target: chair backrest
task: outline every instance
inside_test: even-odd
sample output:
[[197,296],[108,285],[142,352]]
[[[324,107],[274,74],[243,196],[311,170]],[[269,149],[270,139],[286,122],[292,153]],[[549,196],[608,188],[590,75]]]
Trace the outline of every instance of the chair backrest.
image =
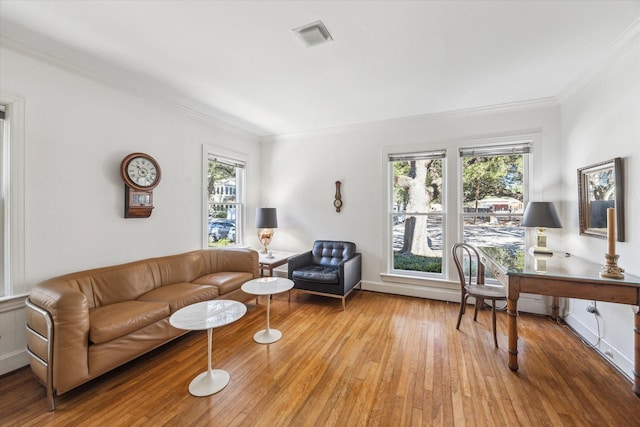
[[312,263],[317,265],[328,266],[338,266],[343,261],[347,260],[356,254],[356,246],[353,242],[337,241],[318,240],[314,242],[312,253]]
[[470,245],[462,243],[453,244],[452,253],[462,288],[466,285],[471,284],[484,284],[484,265],[480,261],[480,257],[476,249]]

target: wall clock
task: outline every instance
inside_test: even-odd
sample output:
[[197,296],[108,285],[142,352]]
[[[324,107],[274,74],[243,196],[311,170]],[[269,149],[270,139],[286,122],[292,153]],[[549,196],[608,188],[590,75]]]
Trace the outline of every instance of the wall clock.
[[336,208],[336,212],[340,212],[343,205],[343,203],[341,199],[341,195],[340,190],[341,184],[340,180],[335,182],[336,189],[335,198],[333,203],[335,208]]
[[125,218],[146,218],[150,216],[153,208],[153,189],[159,184],[161,177],[161,170],[157,161],[149,155],[144,153],[132,153],[125,157],[121,164],[120,171],[125,184],[124,214]]

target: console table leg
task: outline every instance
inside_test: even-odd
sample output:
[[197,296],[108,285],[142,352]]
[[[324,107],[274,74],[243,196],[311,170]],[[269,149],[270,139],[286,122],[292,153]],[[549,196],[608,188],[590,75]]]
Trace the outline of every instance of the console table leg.
[[508,366],[513,371],[518,371],[517,353],[518,355],[517,344],[518,337],[517,328],[517,296],[515,299],[510,296],[507,302],[508,324],[508,337],[509,353]]
[[640,397],[640,307],[637,306],[633,308],[634,312],[635,325],[634,330],[634,356],[633,387],[633,391],[636,395]]

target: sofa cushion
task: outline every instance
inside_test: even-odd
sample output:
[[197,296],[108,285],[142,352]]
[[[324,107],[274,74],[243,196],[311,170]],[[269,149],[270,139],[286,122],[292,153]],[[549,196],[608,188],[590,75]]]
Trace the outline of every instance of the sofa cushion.
[[90,320],[89,339],[95,344],[103,343],[128,334],[169,316],[169,305],[165,303],[155,302],[129,301],[116,303],[103,306],[90,310],[89,316]]
[[93,308],[121,302],[134,300],[139,296],[154,288],[154,279],[150,266],[143,262],[137,262],[128,264],[121,266],[108,267],[94,270],[91,274],[86,274],[77,278],[79,283],[86,282],[90,285],[91,292],[84,291],[87,296],[91,295],[90,306]]
[[204,258],[201,251],[194,252],[180,255],[159,258],[155,260],[160,276],[159,286],[164,286],[177,283],[187,282],[191,282],[196,278],[201,276],[207,272]]
[[219,290],[219,294],[223,295],[238,289],[246,282],[254,278],[251,273],[241,272],[220,272],[206,275],[194,280],[194,283],[198,284],[216,286]]
[[219,296],[218,288],[214,286],[209,286],[190,283],[177,283],[157,288],[142,295],[138,299],[138,301],[161,302],[169,304],[171,314],[183,307],[189,305],[199,302],[214,299]]
[[339,282],[338,270],[336,267],[319,265],[313,265],[313,264],[298,268],[292,272],[292,279],[311,281],[323,283],[336,284]]

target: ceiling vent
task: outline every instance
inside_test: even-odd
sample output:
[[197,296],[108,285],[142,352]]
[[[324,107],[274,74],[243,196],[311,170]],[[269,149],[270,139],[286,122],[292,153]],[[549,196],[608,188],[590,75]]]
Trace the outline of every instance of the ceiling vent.
[[334,40],[324,24],[320,20],[312,23],[293,29],[293,30],[300,38],[307,47],[315,46],[326,43]]

